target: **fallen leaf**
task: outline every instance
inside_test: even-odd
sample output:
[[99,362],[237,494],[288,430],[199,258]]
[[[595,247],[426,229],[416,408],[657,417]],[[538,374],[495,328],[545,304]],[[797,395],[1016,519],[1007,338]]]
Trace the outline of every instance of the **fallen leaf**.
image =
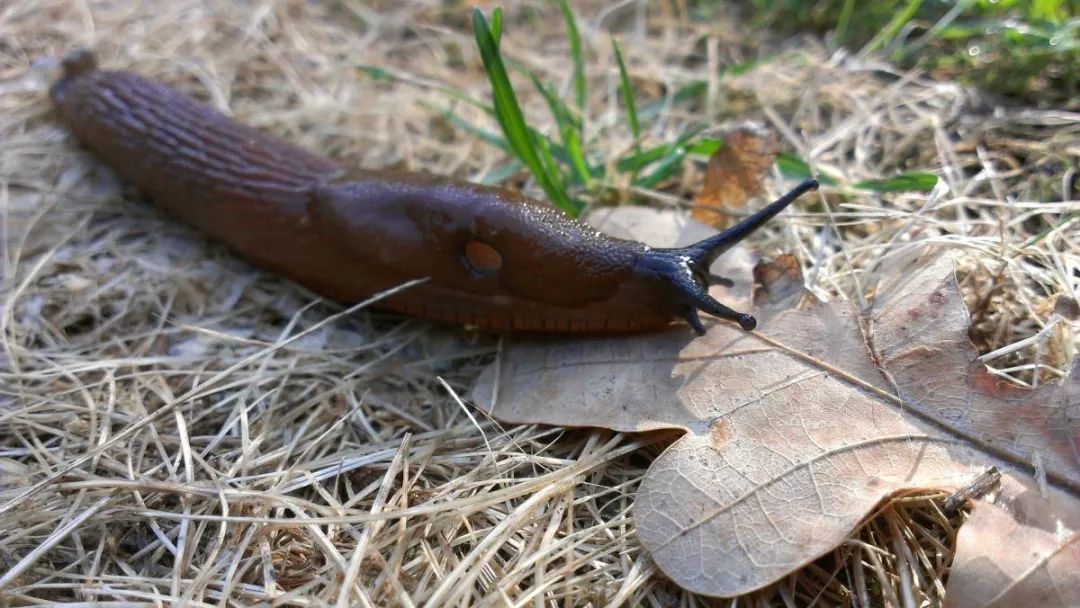
[[[883,499],[908,489],[957,489],[991,466],[1000,468],[1013,491],[1031,494],[1033,469],[1046,475],[1045,497],[1019,525],[1055,520],[1061,539],[1080,529],[1080,468],[1075,457],[1080,428],[1080,363],[1064,382],[1029,391],[1005,383],[986,373],[966,335],[969,320],[948,257],[927,250],[923,255],[885,261],[871,309],[857,312],[848,303],[810,303],[780,311],[757,309],[761,330],[749,334],[723,323],[713,323],[700,339],[686,326],[648,335],[515,342],[506,345],[495,368],[482,375],[473,398],[501,421],[603,427],[626,431],[680,428],[687,432],[657,458],[644,477],[634,507],[639,536],[660,568],[678,583],[695,592],[726,597],[744,594],[780,579],[841,543]],[[637,208],[626,222],[620,211],[594,218],[607,232],[665,246],[700,238],[671,215]],[[724,256],[712,270],[735,281],[731,288],[714,288],[714,294],[737,307],[750,308],[752,260],[738,247]],[[1080,568],[1069,579],[1080,586]]]
[[699,221],[718,227],[725,227],[733,222],[731,216],[724,211],[742,209],[750,199],[762,191],[763,178],[777,156],[778,149],[775,135],[763,127],[752,123],[743,123],[729,130],[724,136],[724,145],[710,156],[703,188],[696,199],[697,206],[693,211],[693,217]]
[[804,298],[814,298],[806,289],[801,267],[797,258],[789,253],[770,260],[760,262],[753,267],[753,274],[755,283],[754,298],[754,305],[759,308],[767,307],[774,310],[779,310],[796,307]]
[[1080,303],[1075,299],[1066,295],[1058,295],[1055,300],[1054,308],[1053,309],[1054,313],[1068,320],[1073,321],[1080,320]]
[[1018,499],[1002,499],[978,502],[972,514],[958,532],[957,551],[946,590],[946,608],[1006,608],[1014,606],[1080,606],[1080,536],[1075,529],[1062,531],[1052,517],[1047,517],[1046,500],[1035,491]]

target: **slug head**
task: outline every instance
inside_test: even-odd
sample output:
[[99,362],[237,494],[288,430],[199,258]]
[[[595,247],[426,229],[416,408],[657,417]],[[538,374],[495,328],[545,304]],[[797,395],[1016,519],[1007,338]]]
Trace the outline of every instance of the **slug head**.
[[737,322],[743,330],[750,331],[756,327],[757,321],[752,315],[738,312],[724,305],[708,294],[710,279],[715,279],[709,272],[709,268],[717,257],[744,239],[806,192],[816,190],[818,186],[817,181],[811,179],[803,182],[783,196],[738,224],[716,235],[684,248],[650,249],[641,254],[636,263],[636,271],[656,277],[668,283],[683,316],[699,335],[706,333],[698,315],[699,310],[719,318]]

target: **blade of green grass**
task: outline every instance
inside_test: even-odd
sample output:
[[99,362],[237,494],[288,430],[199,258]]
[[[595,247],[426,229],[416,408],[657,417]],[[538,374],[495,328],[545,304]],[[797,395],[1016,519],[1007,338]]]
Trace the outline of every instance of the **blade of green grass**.
[[682,163],[686,156],[687,150],[684,145],[679,144],[673,146],[669,154],[662,158],[651,172],[641,177],[634,181],[634,185],[645,188],[652,188],[664,180],[677,174],[682,169]]
[[536,141],[539,152],[539,157],[546,174],[551,176],[554,186],[561,191],[565,191],[565,182],[557,164],[552,154],[552,148],[549,142],[546,138],[537,138]]
[[[566,189],[566,178],[564,173],[559,169],[554,152],[557,148],[547,138],[537,138],[540,153],[540,157],[550,175],[555,176],[556,184],[560,191],[565,193]],[[575,199],[570,199],[576,210],[584,208],[585,202]],[[558,149],[565,154],[566,150]]]
[[583,184],[588,184],[592,178],[592,172],[585,158],[583,149],[579,138],[576,131],[570,128],[566,128],[563,133],[563,138],[567,153],[569,157],[571,166],[574,170],[578,181]]
[[502,32],[502,17],[503,15],[501,7],[497,7],[492,11],[491,27],[492,37],[497,48],[500,45]]
[[838,16],[835,31],[836,39],[842,41],[846,41],[847,37],[847,30],[855,4],[855,0],[845,0],[844,4],[841,9],[840,15]]
[[462,118],[450,108],[445,108],[441,109],[431,104],[421,101],[420,105],[438,113],[453,126],[486,143],[502,150],[508,153],[513,153],[513,151],[505,139],[490,131],[483,129],[472,124]]
[[555,206],[572,215],[576,215],[580,208],[558,185],[561,180],[557,173],[550,173],[551,165],[545,167],[537,152],[536,147],[544,147],[550,157],[550,151],[543,140],[537,141],[526,124],[523,113],[517,100],[487,20],[479,9],[474,8],[472,15],[473,30],[483,63],[491,84],[496,116],[511,147],[533,174],[548,197]]
[[378,66],[366,64],[361,64],[355,67],[373,80],[380,81],[396,81],[397,77],[387,70]]
[[477,183],[488,185],[495,185],[501,183],[515,174],[523,168],[522,162],[514,156],[509,161],[494,169],[477,180]]
[[666,143],[646,149],[639,153],[634,154],[621,159],[616,163],[616,169],[622,173],[629,173],[636,172],[648,165],[671,153],[677,144],[671,143]]
[[864,180],[854,184],[854,188],[865,189],[880,192],[906,192],[910,191],[929,192],[934,188],[938,180],[938,176],[932,173],[918,172],[912,172],[898,175],[882,180]]
[[[558,96],[553,86],[544,84],[535,73],[521,66],[513,66],[514,69],[528,77],[536,90],[541,93],[556,123],[557,129],[561,136],[562,146],[558,146],[548,138],[548,143],[555,158],[570,166],[574,169],[573,176],[576,182],[587,184],[595,171],[589,166],[584,157],[580,137],[581,123],[574,113]],[[538,132],[534,131],[534,137],[545,137]]]
[[[669,103],[673,105],[687,104],[704,97],[707,91],[707,80],[693,80],[679,87],[672,96],[670,100],[662,99],[643,104],[637,111],[639,118],[644,119],[655,117]],[[729,75],[736,76],[767,65],[776,61],[779,55],[769,55],[737,63],[721,68],[720,73],[721,77]],[[801,56],[793,56],[785,59],[796,65],[800,64]]]
[[541,82],[534,72],[527,70],[522,70],[527,76],[544,99],[561,133],[565,128],[571,128],[575,130],[580,129],[580,121],[576,118],[571,110],[557,95],[552,87]]
[[656,159],[656,167],[648,174],[633,181],[635,185],[647,188],[653,188],[662,181],[679,173],[682,169],[684,160],[687,154],[690,143],[705,127],[697,126],[684,133],[674,142],[663,147],[663,153]]
[[[707,83],[703,80],[695,80],[677,89],[671,100],[672,105],[684,103],[687,103],[703,96],[707,90]],[[668,102],[664,99],[648,102],[638,109],[638,113],[639,119],[643,119],[652,118],[659,115]]]
[[[553,157],[564,165],[571,166],[573,163],[571,156],[566,147],[555,142],[548,136],[529,126],[528,129],[532,137],[534,142],[541,142],[549,148]],[[566,171],[558,170],[555,175],[555,182],[565,179],[563,177]]]
[[702,139],[687,147],[688,154],[698,155],[710,157],[723,147],[725,143],[723,139],[713,138],[702,138]]
[[[443,85],[432,87],[452,98],[467,104],[483,111],[490,116],[495,117],[495,111],[491,106],[480,101],[470,96],[462,90]],[[393,82],[404,82],[416,85],[416,81],[405,78],[402,78],[390,71],[380,67],[366,64],[360,64],[355,68],[375,80]]]
[[566,24],[567,33],[574,69],[573,79],[574,83],[575,101],[579,116],[583,116],[586,96],[586,86],[585,82],[581,40],[574,16],[566,0],[559,0],[560,8]]
[[695,80],[682,87],[675,92],[673,99],[674,103],[684,103],[704,95],[707,91],[708,86],[706,80]]
[[885,46],[891,42],[901,30],[905,24],[912,20],[922,3],[922,0],[909,0],[905,7],[901,10],[896,12],[888,23],[864,47],[860,52],[862,54],[873,52]]
[[[450,108],[440,108],[426,102],[418,102],[424,107],[439,114],[453,126],[480,140],[509,154],[514,154],[515,152],[505,138],[471,123],[460,116]],[[531,135],[537,140],[544,140],[549,147],[554,158],[565,164],[572,165],[576,164],[575,155],[569,146],[565,147],[553,144],[549,138],[533,130]],[[596,167],[588,169],[589,173],[596,174]],[[581,155],[579,143],[577,155]]]
[[[452,123],[466,130],[470,133],[477,136],[486,142],[512,154],[516,154],[516,150],[512,148],[505,138],[501,138],[489,131],[483,129],[466,121],[454,113],[450,119]],[[530,126],[525,125],[534,141],[543,141],[549,147],[554,158],[567,165],[571,165],[573,161],[572,156],[567,147],[554,142],[547,136]],[[432,105],[422,102],[420,103],[426,107],[440,111]],[[488,108],[488,113],[497,119],[498,118],[492,109]],[[591,173],[596,173],[596,167],[592,167]]]
[[1041,231],[1028,241],[1022,245],[1021,249],[1025,249],[1038,243],[1044,239],[1050,234],[1062,228],[1073,220],[1080,217],[1080,212],[1071,212],[1066,214],[1057,222],[1053,225]]
[[801,180],[813,177],[818,180],[820,184],[834,186],[838,183],[835,178],[819,170],[817,175],[812,175],[808,164],[799,157],[786,153],[777,154],[776,163],[781,173],[787,177]]
[[677,149],[686,147],[688,143],[702,131],[703,127],[697,126],[686,132],[675,141],[653,147],[620,159],[616,164],[616,168],[619,172],[626,173],[635,172],[655,162],[660,161],[666,157],[677,153]]
[[640,125],[634,101],[633,92],[629,78],[619,45],[616,39],[612,38],[612,45],[617,62],[620,74],[620,88],[627,115],[628,120],[635,143],[635,150],[640,153]]

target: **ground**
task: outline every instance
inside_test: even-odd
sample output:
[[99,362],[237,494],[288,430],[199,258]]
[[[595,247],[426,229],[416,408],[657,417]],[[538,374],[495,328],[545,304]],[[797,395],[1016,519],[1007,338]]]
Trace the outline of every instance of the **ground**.
[[[496,134],[499,128],[482,111],[448,94],[447,86],[486,101],[489,88],[470,29],[470,5],[437,1],[312,3],[299,0],[256,0],[240,3],[26,0],[0,6],[0,203],[3,246],[0,335],[0,592],[11,605],[52,601],[255,602],[411,605],[524,603],[533,599],[577,605],[711,605],[714,600],[685,593],[659,573],[637,541],[631,511],[637,482],[670,435],[619,435],[601,430],[498,425],[459,400],[500,346],[499,338],[375,312],[347,310],[246,264],[156,211],[77,144],[54,116],[46,95],[63,53],[77,46],[94,48],[102,64],[167,82],[250,124],[356,166],[420,170],[541,191],[501,150],[461,126],[461,120]],[[586,126],[592,148],[614,157],[632,147],[609,38],[618,37],[641,112],[643,141],[650,146],[675,140],[695,123],[714,133],[737,121],[754,120],[776,133],[782,150],[835,179],[824,188],[830,205],[802,205],[752,241],[759,251],[797,255],[809,288],[822,299],[859,299],[861,274],[887,248],[939,244],[958,254],[958,272],[973,319],[972,339],[998,373],[1031,386],[1061,377],[1080,342],[1060,303],[1080,288],[1077,183],[1079,116],[1063,111],[1001,104],[977,90],[829,47],[813,35],[775,41],[770,48],[747,48],[733,19],[694,20],[681,3],[582,3],[573,3],[585,48]],[[941,596],[962,514],[943,515],[940,495],[898,497],[836,551],[779,584],[737,602],[741,605],[932,603]],[[573,68],[557,4],[516,2],[503,21],[502,53],[571,98]],[[646,189],[611,171],[600,188],[574,190],[583,201],[687,207],[702,184],[706,159],[689,155],[683,172]],[[931,190],[896,192],[854,187],[857,183],[916,171],[941,178]],[[528,116],[545,133],[552,129],[543,98],[512,70]],[[775,195],[788,183],[777,168],[766,179],[766,195]],[[696,80],[705,86],[688,101],[674,94]]]

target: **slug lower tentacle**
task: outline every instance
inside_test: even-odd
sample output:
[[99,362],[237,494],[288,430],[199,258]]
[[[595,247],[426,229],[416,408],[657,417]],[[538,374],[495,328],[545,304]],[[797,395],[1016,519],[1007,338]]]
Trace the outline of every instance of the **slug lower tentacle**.
[[708,295],[711,262],[817,184],[810,180],[729,230],[684,249],[654,249],[635,241],[613,238],[517,192],[417,173],[353,170],[242,124],[172,89],[127,72],[99,70],[90,53],[70,55],[64,62],[65,73],[49,92],[60,115],[81,142],[168,213],[201,230],[252,261],[334,300],[356,302],[414,279],[427,277],[428,281],[382,300],[379,307],[415,316],[491,329],[554,332],[632,332],[663,328],[684,317],[699,334],[705,332],[697,311],[736,322],[747,331],[757,325],[752,316],[731,310]]

